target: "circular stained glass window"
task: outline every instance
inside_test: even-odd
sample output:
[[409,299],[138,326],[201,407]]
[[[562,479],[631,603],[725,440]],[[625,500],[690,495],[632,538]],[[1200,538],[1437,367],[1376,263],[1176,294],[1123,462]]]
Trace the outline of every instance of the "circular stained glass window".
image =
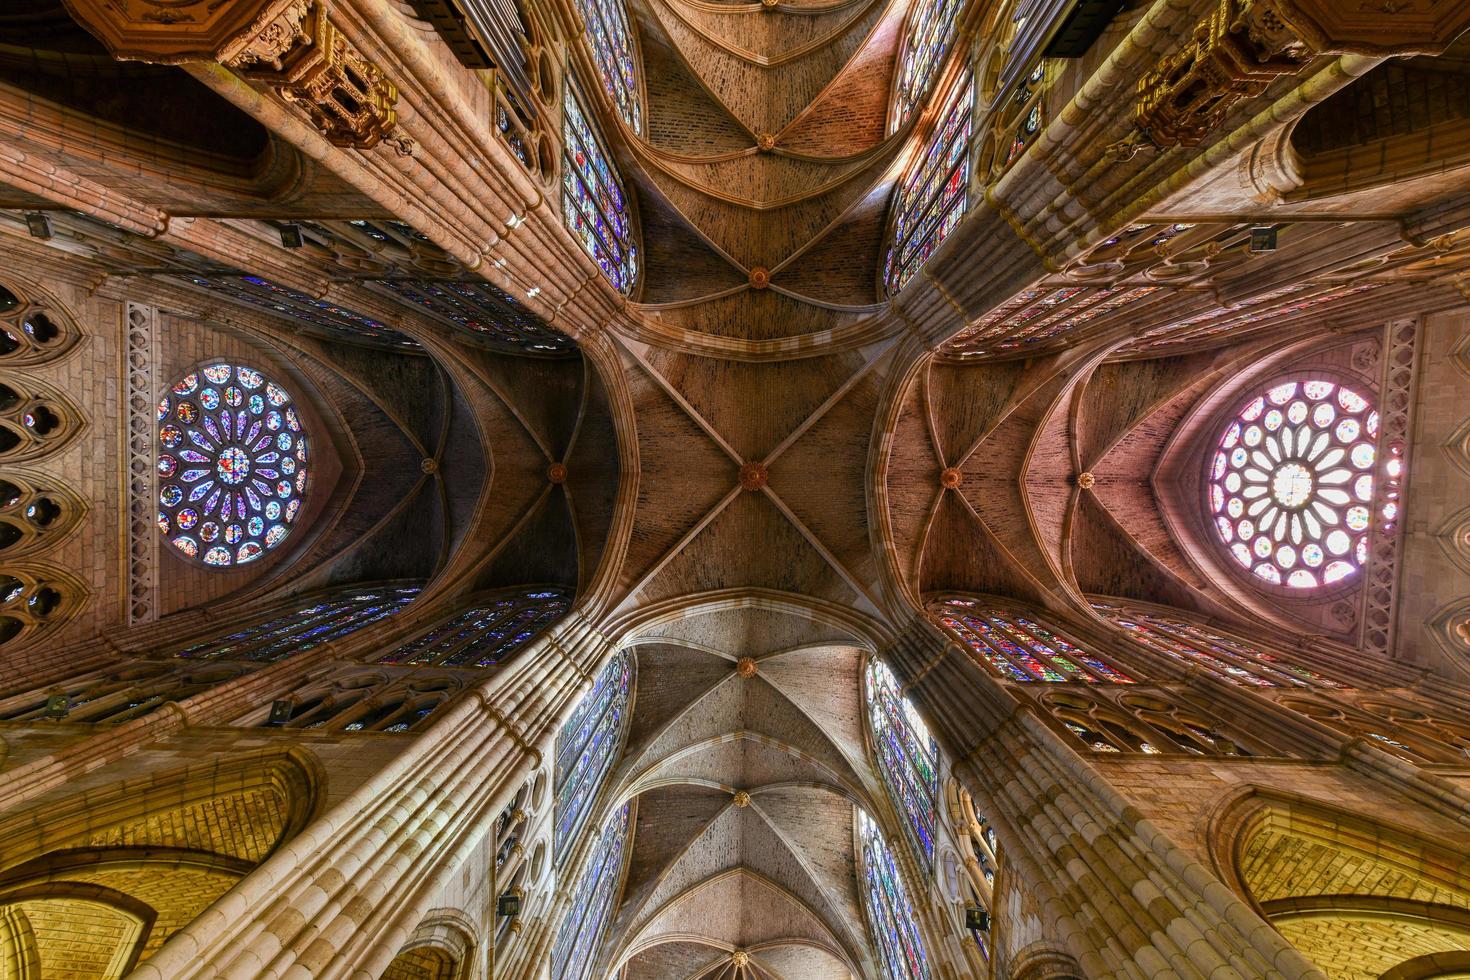
[[1367,560],[1379,416],[1365,397],[1348,387],[1324,380],[1281,382],[1247,402],[1226,427],[1209,467],[1208,503],[1216,531],[1238,563],[1265,582],[1300,590],[1339,582],[1356,573]]
[[288,391],[256,369],[227,363],[214,363],[181,378],[157,405],[158,441],[159,529],[181,555],[211,566],[225,567],[252,562],[284,541],[298,515],[308,480],[308,442]]

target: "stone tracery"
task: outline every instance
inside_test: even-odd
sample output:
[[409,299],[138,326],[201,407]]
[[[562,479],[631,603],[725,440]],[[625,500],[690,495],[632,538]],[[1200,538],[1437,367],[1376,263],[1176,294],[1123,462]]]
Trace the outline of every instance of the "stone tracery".
[[[334,806],[299,817],[310,836],[273,856],[269,879],[235,867],[220,911],[135,944],[141,977],[274,974],[481,977],[563,976],[1102,976],[1154,972],[1304,977],[1366,963],[1327,939],[1337,924],[1373,921],[1374,970],[1418,968],[1463,935],[1440,895],[1386,908],[1378,895],[1263,890],[1301,850],[1353,859],[1377,842],[1443,839],[1462,849],[1467,575],[1460,512],[1442,505],[1470,472],[1463,438],[1465,210],[1451,192],[1460,84],[1459,11],[1346,23],[1317,0],[1128,8],[1092,34],[1046,4],[694,2],[459,4],[226,0],[227,38],[160,20],[141,35],[98,29],[136,7],[71,4],[103,40],[159,35],[158,65],[119,62],[48,0],[0,21],[38,74],[20,78],[0,50],[0,232],[25,274],[56,289],[15,297],[65,314],[0,356],[0,380],[48,431],[6,426],[24,500],[54,499],[58,513],[33,529],[0,499],[0,570],[11,605],[0,609],[0,819],[33,817],[73,788],[88,798],[180,754],[211,758],[265,742],[312,759]],[[135,432],[166,374],[211,363],[261,364],[313,410],[311,511],[273,561],[238,561],[220,575],[148,557],[156,448]],[[1235,468],[1217,422],[1285,378],[1338,385],[1276,428]],[[928,752],[916,808],[864,729],[866,664]],[[242,157],[219,132],[172,149],[178,130],[124,92],[145,79],[260,128]],[[1374,513],[1331,583],[1325,491],[1365,477]],[[1362,821],[1290,821],[1235,805],[1241,795],[1287,785],[1304,800],[1350,800]],[[1230,570],[1244,518],[1266,533],[1281,586]],[[104,519],[143,500],[143,529],[117,551]],[[1371,127],[1348,133],[1342,107],[1387,91]],[[1382,412],[1375,459],[1354,467],[1371,408]],[[127,392],[127,449],[118,431],[107,385]],[[100,71],[126,109],[93,104]],[[8,911],[0,947],[30,949]],[[1314,469],[1318,431],[1344,456]],[[1360,418],[1358,438],[1333,442],[1342,415]],[[1247,41],[1267,53],[1264,69],[1234,57]]]

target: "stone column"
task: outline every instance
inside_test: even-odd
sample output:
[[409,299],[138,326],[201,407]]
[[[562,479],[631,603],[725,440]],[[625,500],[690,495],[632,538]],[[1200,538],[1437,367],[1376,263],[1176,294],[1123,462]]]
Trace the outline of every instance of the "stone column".
[[1041,910],[1039,921],[1007,922],[1012,949],[996,951],[1003,958],[1025,947],[1027,960],[1053,963],[1070,954],[1085,976],[1209,978],[1320,978],[1321,974],[1217,878],[1162,833],[1027,708],[1023,708],[970,659],[968,652],[919,615],[887,652],[889,662],[955,760],[954,773],[987,808],[1003,847],[1008,873],[1024,877]]
[[379,774],[311,824],[159,950],[132,975],[145,980],[181,980],[192,977],[289,978],[376,980],[517,788],[544,759],[539,749],[584,687],[587,676],[609,651],[607,642],[575,611],[435,722],[419,740]]

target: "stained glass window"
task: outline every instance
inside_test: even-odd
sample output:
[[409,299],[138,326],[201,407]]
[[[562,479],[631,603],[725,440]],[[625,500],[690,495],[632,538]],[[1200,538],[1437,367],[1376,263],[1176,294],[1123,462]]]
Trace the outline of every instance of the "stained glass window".
[[1134,684],[1135,679],[1107,660],[1024,615],[988,607],[979,600],[957,598],[931,603],[929,609],[938,622],[969,648],[979,660],[1008,680],[1028,681]]
[[194,659],[223,659],[270,663],[287,656],[348,635],[404,608],[418,595],[419,586],[356,589],[313,600],[297,608],[221,637],[195,643],[177,652],[176,656]]
[[621,884],[628,829],[629,805],[625,803],[609,818],[589,856],[588,863],[576,885],[569,908],[559,927],[552,953],[552,980],[587,980],[600,942]]
[[191,372],[174,384],[158,405],[158,528],[181,556],[210,566],[227,567],[253,562],[285,541],[299,513],[308,481],[308,440],[289,391],[255,368],[219,362]]
[[[1367,561],[1374,495],[1374,478],[1379,415],[1367,399],[1351,388],[1325,380],[1284,381],[1249,399],[1226,426],[1209,466],[1208,506],[1217,534],[1237,563],[1264,582],[1299,590],[1340,582],[1356,574]],[[1392,501],[1384,505],[1383,519],[1396,518],[1397,506]]]
[[1334,688],[1343,686],[1317,672],[1282,659],[1273,653],[1178,617],[1131,609],[1095,601],[1092,606],[1102,615],[1126,631],[1134,640],[1177,660],[1197,664],[1230,683],[1253,686],[1310,686]]
[[916,854],[926,870],[933,865],[937,817],[938,769],[937,746],[922,719],[900,691],[898,682],[886,664],[875,658],[869,660],[866,673],[868,709],[879,767],[891,797],[904,812]]
[[[181,280],[277,315],[284,315],[306,324],[311,332],[325,335],[331,339],[417,352],[423,349],[418,342],[397,331],[363,315],[256,276],[243,274],[221,274],[210,277],[189,273],[178,276]],[[304,223],[303,227],[310,228],[312,223]]]
[[380,663],[461,667],[487,667],[502,662],[566,613],[570,605],[570,595],[563,589],[548,588],[519,591],[476,605],[384,656]]
[[954,31],[956,14],[960,6],[959,0],[926,0],[911,15],[901,58],[890,128],[890,132],[900,128],[926,93],[948,50]]
[[891,851],[880,830],[864,810],[857,809],[862,864],[863,888],[868,919],[888,980],[928,980],[930,972],[925,951],[916,926],[916,920]]
[[626,192],[604,141],[584,112],[572,84],[565,86],[564,123],[563,209],[565,222],[610,281],[623,293],[629,293],[638,279],[638,262]]
[[967,207],[970,168],[969,157],[973,110],[972,83],[968,78],[955,88],[941,122],[932,135],[922,154],[903,179],[895,202],[891,236],[892,240],[885,262],[885,281],[890,292],[897,292],[922,265],[959,222]]
[[585,694],[559,732],[556,745],[555,774],[556,797],[555,805],[554,850],[560,860],[567,852],[567,846],[575,837],[620,746],[627,719],[632,667],[629,653],[623,650],[613,657],[597,676],[591,690]]
[[621,0],[577,0],[577,7],[581,14],[604,87],[623,119],[636,134],[642,132],[642,118],[634,46],[627,16]]

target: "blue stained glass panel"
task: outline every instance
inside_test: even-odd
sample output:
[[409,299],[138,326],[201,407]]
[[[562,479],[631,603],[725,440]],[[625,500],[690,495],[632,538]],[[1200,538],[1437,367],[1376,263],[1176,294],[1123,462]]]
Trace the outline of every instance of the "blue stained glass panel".
[[417,638],[400,646],[380,659],[380,663],[466,667],[487,667],[502,662],[566,613],[570,605],[570,595],[560,588],[536,588],[519,591],[477,604]]
[[955,18],[960,6],[959,0],[926,0],[911,16],[905,37],[891,121],[890,131],[896,131],[909,117],[926,92],[947,52],[954,32]]
[[612,284],[625,294],[632,291],[638,277],[638,260],[625,188],[604,142],[580,104],[572,83],[565,90],[564,117],[563,215],[565,223]]
[[271,663],[290,655],[348,635],[401,610],[418,595],[419,586],[355,590],[316,600],[307,605],[226,635],[195,643],[175,653],[177,657],[192,659],[224,659]]
[[861,866],[862,882],[869,925],[879,951],[884,973],[888,980],[929,980],[930,970],[911,906],[891,852],[878,827],[860,808],[857,812],[862,862]]
[[577,0],[577,7],[582,16],[603,85],[622,118],[635,133],[642,132],[642,114],[632,36],[627,15],[621,0]]
[[587,865],[577,882],[569,908],[558,929],[552,952],[552,980],[587,980],[620,887],[628,832],[629,804],[623,804],[608,820],[589,857]]
[[902,180],[894,207],[890,245],[885,262],[885,281],[889,292],[897,292],[923,264],[959,222],[967,209],[973,108],[973,83],[968,78],[955,87],[939,125],[931,135],[921,155]]
[[938,747],[924,723],[907,699],[901,693],[896,679],[885,663],[873,657],[867,665],[868,709],[879,768],[892,799],[904,813],[917,858],[927,871],[933,864],[937,819],[938,771]]
[[559,859],[567,854],[568,845],[575,837],[620,747],[627,720],[632,668],[630,655],[620,650],[598,674],[591,689],[580,701],[558,734],[556,746],[554,851]]

